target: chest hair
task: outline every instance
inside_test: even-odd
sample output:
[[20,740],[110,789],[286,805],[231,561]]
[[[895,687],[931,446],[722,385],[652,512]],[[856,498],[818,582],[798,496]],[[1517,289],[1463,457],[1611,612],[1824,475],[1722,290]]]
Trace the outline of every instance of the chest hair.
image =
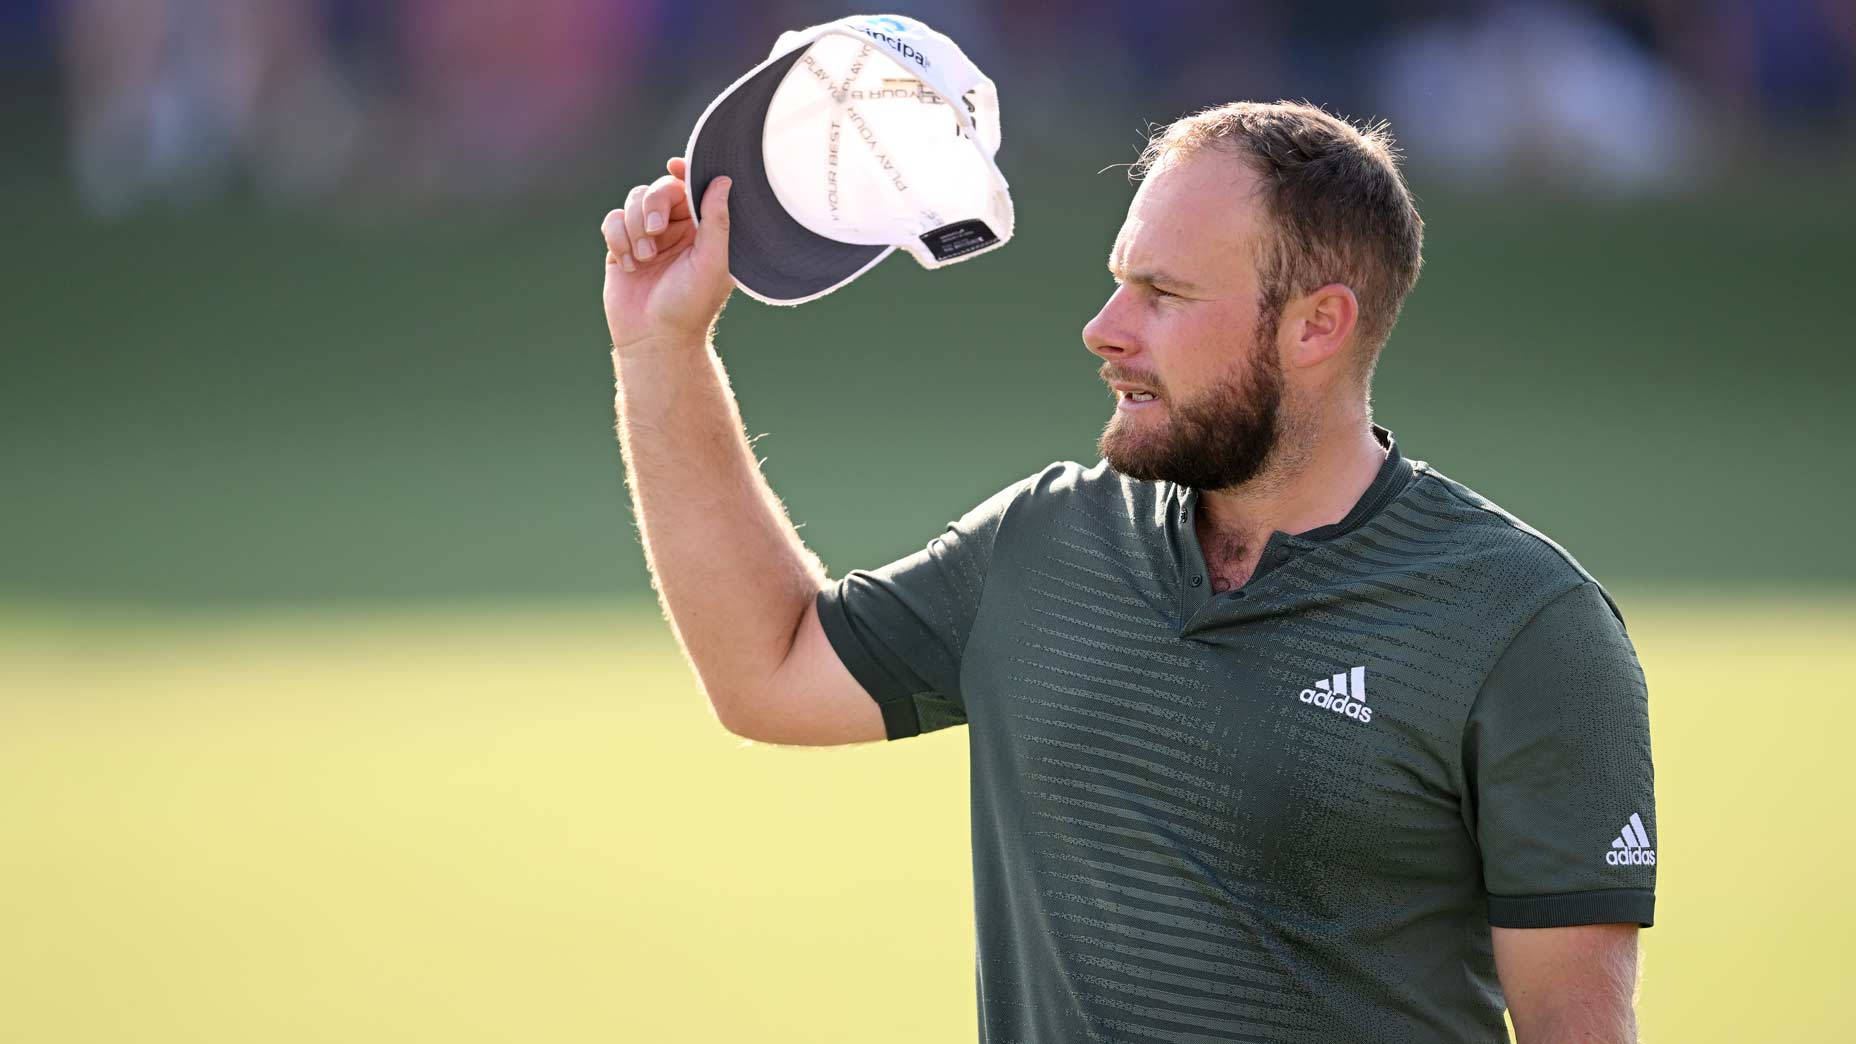
[[1218,594],[1241,588],[1254,572],[1260,557],[1260,548],[1248,547],[1241,537],[1215,532],[1201,535],[1201,544],[1211,575],[1212,590]]

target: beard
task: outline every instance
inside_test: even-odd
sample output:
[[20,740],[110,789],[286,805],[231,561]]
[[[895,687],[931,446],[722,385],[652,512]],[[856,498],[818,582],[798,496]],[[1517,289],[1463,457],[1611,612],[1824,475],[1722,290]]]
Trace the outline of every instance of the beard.
[[1263,472],[1280,444],[1284,383],[1280,364],[1269,349],[1275,338],[1258,336],[1245,366],[1190,402],[1166,398],[1164,418],[1142,420],[1116,412],[1098,439],[1098,450],[1114,470],[1139,481],[1165,481],[1200,490],[1232,489],[1250,482]]

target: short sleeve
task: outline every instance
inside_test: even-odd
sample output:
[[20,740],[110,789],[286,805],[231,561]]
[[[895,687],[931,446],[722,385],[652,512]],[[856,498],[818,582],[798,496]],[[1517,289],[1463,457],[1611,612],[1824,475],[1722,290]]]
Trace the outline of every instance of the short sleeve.
[[962,655],[978,610],[999,529],[1007,509],[1029,480],[1022,480],[992,496],[951,524],[922,550],[877,569],[853,571],[817,595],[818,614],[824,632],[847,669],[880,706],[888,738],[894,740],[965,723],[967,715],[959,684]]
[[1510,644],[1484,683],[1466,726],[1464,753],[1469,792],[1466,813],[1480,849],[1491,926],[1521,928],[1624,922],[1649,926],[1653,920],[1657,833],[1645,679],[1624,626],[1598,584],[1587,582],[1561,595],[1537,613]]

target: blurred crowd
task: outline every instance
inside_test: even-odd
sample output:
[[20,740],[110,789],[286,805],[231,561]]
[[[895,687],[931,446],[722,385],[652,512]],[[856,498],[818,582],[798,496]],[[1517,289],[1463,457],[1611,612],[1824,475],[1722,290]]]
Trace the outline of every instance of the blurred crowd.
[[[60,73],[71,173],[88,206],[104,215],[239,190],[281,200],[312,200],[365,191],[419,197],[500,196],[542,183],[646,106],[690,120],[708,98],[765,55],[778,33],[851,12],[816,0],[745,0],[738,4],[638,0],[0,0],[0,30],[52,57]],[[1226,0],[947,0],[899,5],[954,38],[1000,85],[1008,137],[1059,133],[1064,121],[1028,115],[1114,92],[1151,100],[1154,121],[1237,97],[1305,97],[1352,116],[1383,116],[1426,169],[1476,180],[1529,175],[1623,192],[1669,190],[1774,137],[1837,146],[1856,123],[1856,0]]]

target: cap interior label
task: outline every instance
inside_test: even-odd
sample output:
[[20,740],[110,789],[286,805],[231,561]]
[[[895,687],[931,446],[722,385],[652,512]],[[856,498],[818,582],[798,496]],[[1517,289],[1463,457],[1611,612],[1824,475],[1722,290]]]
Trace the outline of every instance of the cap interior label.
[[973,219],[947,224],[919,236],[936,260],[943,261],[979,250],[998,242],[999,238],[982,220]]

